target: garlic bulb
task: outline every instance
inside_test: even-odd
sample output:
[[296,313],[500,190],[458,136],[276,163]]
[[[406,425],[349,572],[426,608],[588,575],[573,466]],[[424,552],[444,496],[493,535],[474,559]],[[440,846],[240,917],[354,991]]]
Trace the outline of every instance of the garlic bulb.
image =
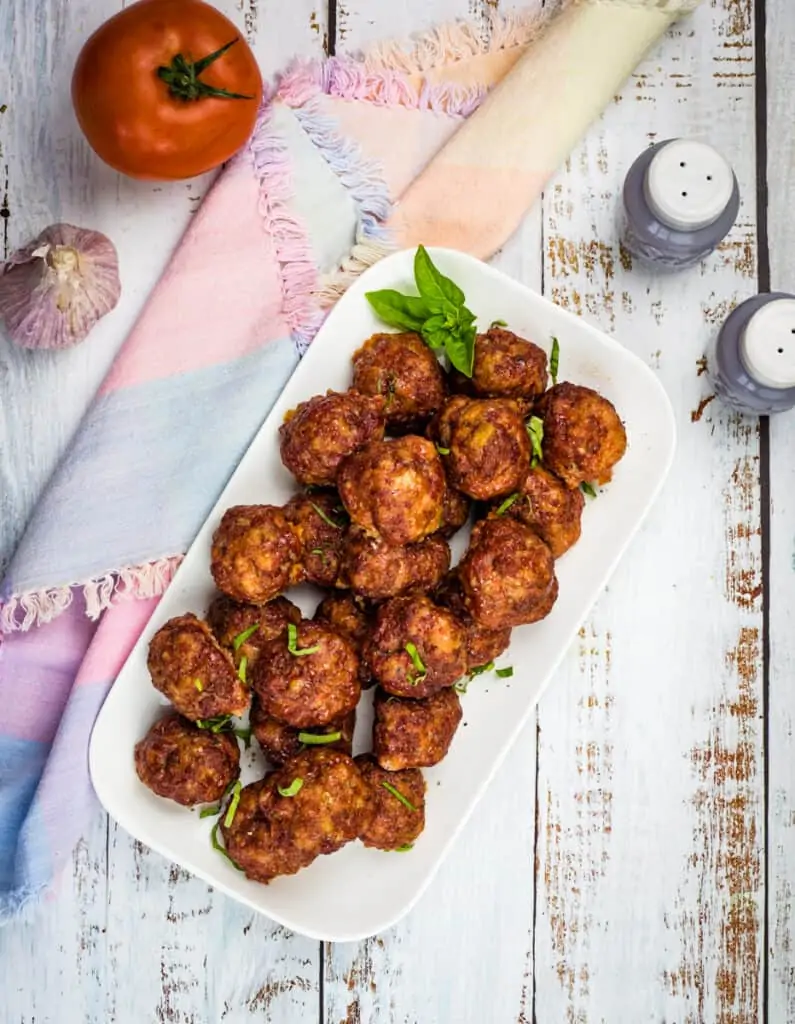
[[100,318],[112,310],[118,302],[121,289],[116,248],[102,233],[65,224],[57,224],[45,229],[36,240],[13,254],[0,268],[0,315],[13,341],[24,348],[49,349],[66,347],[82,341]]

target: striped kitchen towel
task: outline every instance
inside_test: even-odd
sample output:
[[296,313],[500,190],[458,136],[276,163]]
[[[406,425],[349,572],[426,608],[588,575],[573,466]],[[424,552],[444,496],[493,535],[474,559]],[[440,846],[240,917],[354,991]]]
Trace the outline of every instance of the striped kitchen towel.
[[[440,28],[408,46],[385,44],[362,56],[294,64],[264,103],[253,137],[214,185],[150,298],[37,506],[0,589],[0,920],[8,919],[53,883],[96,806],[88,777],[87,748],[92,723],[107,691],[192,539],[334,300],[358,273],[391,249],[422,242],[457,246],[485,258],[507,239],[571,145],[610,98],[645,50],[693,0],[539,0],[519,15],[494,19],[489,32],[466,22]],[[525,115],[517,121],[509,89],[516,63]],[[470,116],[491,106],[496,114],[487,120]]]

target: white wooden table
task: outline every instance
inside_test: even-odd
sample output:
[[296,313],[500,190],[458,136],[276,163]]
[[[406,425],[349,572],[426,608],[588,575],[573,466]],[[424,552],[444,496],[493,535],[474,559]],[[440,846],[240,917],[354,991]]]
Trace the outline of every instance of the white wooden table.
[[[275,927],[178,870],[98,814],[54,900],[34,920],[0,930],[0,1020],[5,1024],[310,1022],[360,1024],[594,1024],[795,1022],[795,749],[795,414],[761,425],[711,404],[700,358],[708,339],[734,302],[769,286],[795,291],[795,8],[783,0],[706,0],[694,17],[671,31],[584,140],[497,261],[503,269],[617,335],[659,373],[676,407],[681,447],[668,487],[516,747],[422,903],[393,931],[359,945],[323,946]],[[120,248],[126,292],[115,325],[67,355],[20,354],[0,340],[0,563],[7,557],[51,468],[207,185],[206,179],[159,187],[123,180],[90,158],[69,112],[68,79],[80,42],[124,0],[0,0],[0,225],[6,252],[58,219],[99,226]],[[732,236],[701,270],[662,281],[630,267],[615,240],[617,192],[629,162],[651,140],[689,133],[708,138],[733,161],[744,203]],[[378,37],[401,36],[456,15],[485,19],[498,0],[342,0],[328,12],[312,0],[215,0],[242,27],[268,73],[294,55],[355,49]]]

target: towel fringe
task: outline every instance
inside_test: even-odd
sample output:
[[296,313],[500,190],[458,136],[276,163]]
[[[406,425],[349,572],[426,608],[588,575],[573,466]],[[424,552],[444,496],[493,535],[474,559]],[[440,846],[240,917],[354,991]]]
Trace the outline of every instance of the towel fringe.
[[148,599],[160,596],[165,592],[182,560],[183,555],[160,558],[140,565],[125,567],[117,572],[107,573],[87,581],[57,588],[50,588],[14,595],[0,606],[0,633],[26,632],[32,628],[48,624],[68,609],[73,600],[75,590],[82,590],[87,617],[94,621],[112,605],[122,601]]
[[388,255],[397,249],[390,239],[357,240],[351,251],[335,272],[324,277],[321,289],[318,294],[318,301],[324,310],[335,304],[362,273]]

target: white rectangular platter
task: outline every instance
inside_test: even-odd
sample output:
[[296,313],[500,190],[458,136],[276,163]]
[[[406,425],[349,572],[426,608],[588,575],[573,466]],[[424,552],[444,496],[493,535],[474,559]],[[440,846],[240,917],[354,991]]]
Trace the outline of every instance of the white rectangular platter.
[[[465,714],[447,759],[427,772],[426,829],[409,853],[385,853],[353,843],[334,855],[319,857],[309,869],[264,886],[247,880],[210,846],[211,820],[154,795],[138,781],[133,764],[133,747],[163,710],[163,700],[151,685],[146,665],[149,638],[167,619],[191,611],[203,615],[215,592],[209,571],[211,539],[224,510],[236,504],[283,504],[297,488],[280,461],[277,432],[286,412],[313,395],[350,386],[350,358],[366,337],[383,328],[364,297],[366,291],[386,288],[413,291],[413,250],[397,253],[381,261],[362,276],[335,307],[245,455],[112,688],[96,722],[90,746],[91,777],[98,796],[109,813],[136,838],[219,889],[291,929],[322,940],[354,941],[389,928],[416,903],[518,734],[662,486],[675,452],[675,427],[670,403],[658,380],[643,362],[613,339],[480,261],[451,250],[433,249],[434,262],[461,287],[482,331],[495,319],[506,320],[512,330],[550,350],[553,335],[560,342],[560,379],[593,387],[614,402],[627,427],[629,448],[609,487],[585,506],[582,540],[556,564],[561,593],[552,614],[542,622],[515,630],[510,648],[498,663],[515,669],[512,678],[501,679],[489,674],[475,678],[462,698]],[[254,744],[243,756],[243,783],[262,776],[265,765]],[[360,713],[355,752],[369,748],[370,714]],[[302,592],[295,598],[309,616],[318,597]]]

